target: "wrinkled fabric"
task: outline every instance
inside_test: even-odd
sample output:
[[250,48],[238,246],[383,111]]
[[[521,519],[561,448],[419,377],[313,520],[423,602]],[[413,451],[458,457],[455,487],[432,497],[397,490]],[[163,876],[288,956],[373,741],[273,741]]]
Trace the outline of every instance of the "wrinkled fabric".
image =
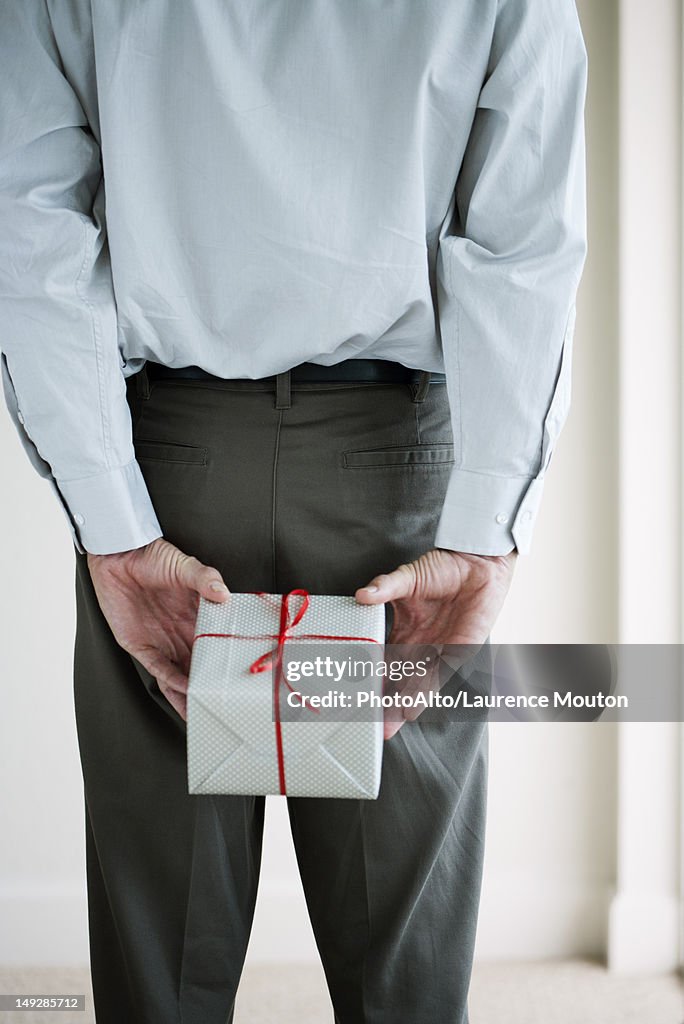
[[[448,463],[420,458],[450,445],[450,412],[443,385],[432,387],[423,403],[414,403],[405,386],[292,386],[290,407],[279,408],[275,388],[256,383],[155,382],[144,399],[133,377],[128,383],[136,452],[166,536],[178,547],[217,567],[234,592],[257,590],[283,594],[299,585],[313,594],[351,594],[367,580],[420,553],[434,533],[449,474]],[[77,629],[74,656],[75,709],[86,802],[86,838],[91,970],[97,1024],[229,1024],[248,943],[259,882],[265,797],[187,794],[186,726],[148,671],[118,645],[101,611],[84,555],[77,555],[75,578]],[[337,1024],[468,1024],[467,998],[474,951],[485,849],[488,734],[486,715],[461,718],[442,708],[427,710],[384,744],[381,786],[376,800],[288,797],[287,803],[299,873]],[[492,677],[489,644],[468,665],[468,679],[483,688]],[[464,684],[464,674],[445,679],[442,693],[454,695]],[[417,457],[388,468],[395,445]],[[344,458],[360,449],[377,454],[371,465]],[[170,443],[156,446],[147,439],[158,437]]]
[[137,547],[161,535],[160,523],[134,454],[124,381],[149,359],[176,367],[196,365],[225,378],[262,378],[307,360],[330,365],[350,357],[380,358],[447,374],[456,457],[434,541],[439,546],[485,554],[528,550],[548,463],[568,410],[576,292],[586,253],[584,123],[587,58],[574,0],[386,0],[183,0],[4,0],[0,6],[0,223],[0,366],[7,405],[34,467],[49,480],[62,502],[77,550],[105,553]]

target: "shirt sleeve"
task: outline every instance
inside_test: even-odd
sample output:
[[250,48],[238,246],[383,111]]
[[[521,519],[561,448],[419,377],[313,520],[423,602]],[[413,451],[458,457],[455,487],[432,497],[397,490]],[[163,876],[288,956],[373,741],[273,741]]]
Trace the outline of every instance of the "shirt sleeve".
[[449,212],[440,235],[437,259],[437,303],[454,432],[455,461],[436,537],[436,547],[489,555],[528,551],[549,462],[569,408],[571,354],[576,312],[575,298],[586,255],[585,162],[584,108],[587,78],[587,57],[574,0],[499,0],[489,63]]
[[134,450],[122,358],[118,346],[116,311],[105,228],[103,176],[99,146],[81,100],[65,75],[46,0],[24,0],[20,3],[1,1],[0,6],[0,64],[4,70],[0,104],[0,341],[3,392],[12,419],[32,464],[51,484],[63,506],[77,551],[104,554],[139,547],[162,535]]

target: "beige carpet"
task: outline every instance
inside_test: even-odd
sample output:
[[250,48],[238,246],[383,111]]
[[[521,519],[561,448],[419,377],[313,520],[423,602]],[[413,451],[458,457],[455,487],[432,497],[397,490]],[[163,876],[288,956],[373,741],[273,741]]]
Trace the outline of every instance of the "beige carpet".
[[[528,964],[486,964],[477,966],[473,979],[470,1008],[471,1024],[684,1024],[684,992],[681,981],[673,976],[625,977],[612,975],[599,965],[585,962],[550,962]],[[332,1024],[332,1015],[322,973],[319,968],[304,966],[255,966],[246,967],[239,996],[235,1024]],[[0,993],[88,993],[88,973],[82,970],[27,970],[0,968]],[[0,1024],[93,1024],[92,1003],[88,995],[86,1012],[0,1012]],[[413,1024],[409,1021],[396,1021],[391,1024]]]

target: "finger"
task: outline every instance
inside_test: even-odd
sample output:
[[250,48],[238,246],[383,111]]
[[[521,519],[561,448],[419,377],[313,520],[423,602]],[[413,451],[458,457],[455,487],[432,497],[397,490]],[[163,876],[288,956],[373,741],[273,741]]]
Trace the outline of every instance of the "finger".
[[178,571],[181,582],[186,586],[210,601],[221,603],[229,598],[230,592],[218,570],[204,564],[193,556],[186,556],[180,562]]
[[358,603],[365,604],[378,604],[410,597],[414,591],[417,579],[414,567],[408,563],[400,566],[390,574],[381,574],[377,576],[367,585],[357,590],[355,596]]
[[476,656],[485,644],[481,643],[451,643],[443,645],[440,657],[442,662],[450,669],[452,673],[460,673],[466,678],[477,665]]
[[401,719],[390,719],[384,721],[383,730],[383,736],[385,741],[391,739],[402,727],[405,723],[405,721],[402,717]]
[[[431,688],[428,680],[424,679],[420,681],[405,679],[402,687],[396,691],[402,703],[396,708],[392,708],[394,715],[398,720],[413,721],[422,713],[425,707],[422,701],[418,701],[419,695],[428,701]],[[438,686],[433,688],[437,690]]]
[[194,638],[194,629],[189,635],[188,639],[183,635],[178,635],[175,640],[173,653],[171,657],[172,664],[176,665],[179,668],[186,678],[188,677],[192,655],[192,646]]
[[184,721],[187,721],[187,699],[186,695],[177,693],[176,691],[170,691],[166,692],[162,691],[164,696],[174,709]]
[[442,645],[432,645],[429,659],[430,665],[426,677],[405,677],[405,686],[402,692],[411,696],[413,704],[403,708],[403,714],[405,719],[410,722],[415,721],[425,709],[423,704],[416,701],[417,693],[422,693],[427,697],[430,692],[438,693],[445,681],[440,679],[439,667],[442,650]]
[[152,651],[141,652],[138,659],[155,679],[164,696],[171,701],[171,694],[185,698],[188,685],[188,677],[176,663],[172,661],[160,651],[156,649]]

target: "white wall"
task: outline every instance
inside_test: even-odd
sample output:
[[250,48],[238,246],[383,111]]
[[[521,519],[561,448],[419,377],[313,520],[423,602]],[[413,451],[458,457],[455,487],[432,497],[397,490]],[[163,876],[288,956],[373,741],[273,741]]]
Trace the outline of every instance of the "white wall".
[[[0,669],[4,699],[0,727],[3,776],[0,805],[3,838],[0,861],[0,963],[78,963],[86,960],[81,784],[73,719],[70,668],[74,627],[73,554],[62,513],[45,484],[32,472],[5,411],[0,412],[0,437],[8,485],[0,511],[2,630]],[[520,642],[615,642],[619,638],[618,459],[618,201],[616,191],[618,101],[617,0],[581,0],[580,9],[591,65],[588,116],[590,254],[579,298],[573,379],[573,409],[551,467],[532,554],[520,560],[517,579],[493,639]],[[501,725],[492,727],[489,833],[478,947],[480,957],[531,957],[602,953],[606,948],[608,909],[616,878],[617,755],[615,730],[609,725]],[[266,959],[303,959],[315,957],[288,834],[284,802],[270,797],[261,891],[250,956]]]
[[86,951],[85,926],[82,782],[78,763],[71,680],[74,626],[73,548],[63,514],[47,486],[28,463],[5,409],[0,417],[0,446],[6,485],[0,510],[0,535],[4,538],[0,555],[0,621],[2,625],[0,652],[0,685],[2,689],[2,714],[0,718],[0,763],[2,770],[0,804],[0,962],[82,962]]

